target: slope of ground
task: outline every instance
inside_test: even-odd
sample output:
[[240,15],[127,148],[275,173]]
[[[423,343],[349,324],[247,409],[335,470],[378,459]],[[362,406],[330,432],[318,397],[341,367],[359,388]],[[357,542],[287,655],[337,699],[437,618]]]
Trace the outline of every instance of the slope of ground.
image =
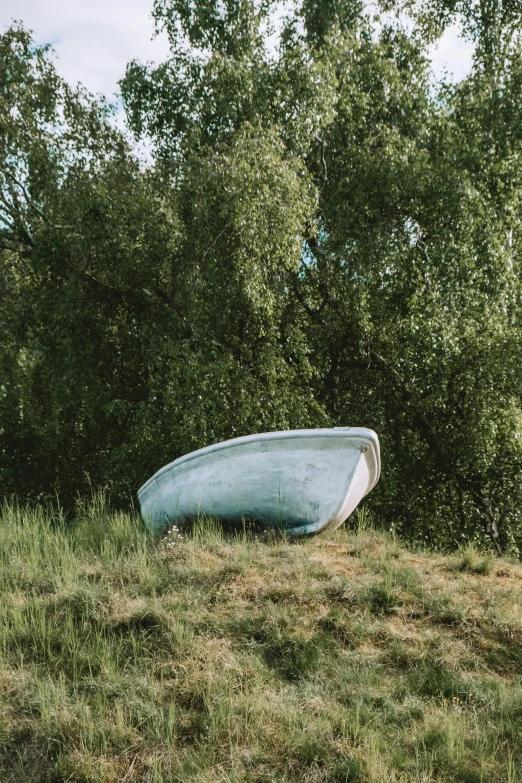
[[183,539],[175,530],[161,542],[153,541],[130,516],[113,514],[97,503],[85,508],[79,524],[71,530],[39,513],[5,508],[0,525],[0,778],[1,782],[192,782],[295,781],[299,783],[369,781],[437,781],[509,783],[522,779],[522,569],[519,564],[468,551],[454,557],[407,551],[392,537],[364,526],[294,543],[278,536],[245,532],[225,535],[212,522],[202,521]]

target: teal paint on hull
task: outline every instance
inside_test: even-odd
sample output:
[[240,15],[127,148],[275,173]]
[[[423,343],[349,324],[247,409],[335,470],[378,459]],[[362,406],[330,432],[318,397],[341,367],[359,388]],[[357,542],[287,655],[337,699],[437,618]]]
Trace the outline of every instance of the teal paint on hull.
[[253,519],[270,526],[282,526],[294,534],[308,534],[339,526],[377,482],[380,472],[380,456],[378,436],[367,428],[333,428],[310,430],[297,430],[249,435],[209,446],[184,456],[162,468],[139,489],[138,496],[143,517],[156,530],[201,514],[229,520]]

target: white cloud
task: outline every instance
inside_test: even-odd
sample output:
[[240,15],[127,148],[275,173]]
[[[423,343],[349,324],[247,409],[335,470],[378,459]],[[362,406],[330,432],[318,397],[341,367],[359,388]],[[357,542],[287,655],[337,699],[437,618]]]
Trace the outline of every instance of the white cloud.
[[437,44],[432,51],[432,65],[434,73],[438,78],[442,77],[445,72],[452,77],[452,81],[459,81],[466,77],[471,69],[474,47],[471,42],[460,37],[457,25],[453,25],[447,29]]
[[[101,93],[119,106],[115,120],[120,127],[124,125],[121,103],[117,101],[118,80],[123,77],[127,63],[132,60],[161,62],[167,58],[169,51],[167,36],[163,33],[154,38],[154,26],[151,15],[153,0],[0,0],[0,29],[17,19],[34,32],[36,43],[51,43],[57,55],[56,65],[60,75],[73,85],[80,81],[92,93]],[[445,70],[457,81],[470,71],[473,46],[459,37],[457,27],[447,30],[433,53],[433,67],[436,75],[441,76]]]
[[61,76],[71,83],[82,82],[91,92],[102,93],[112,101],[118,88],[117,83],[124,74],[126,65],[131,59],[162,61],[168,56],[168,43],[165,33],[153,39],[154,27],[150,14],[152,9],[152,0],[0,0],[0,28],[8,25],[15,19],[22,21],[24,26],[34,31],[36,43],[51,43],[57,55],[56,65]]

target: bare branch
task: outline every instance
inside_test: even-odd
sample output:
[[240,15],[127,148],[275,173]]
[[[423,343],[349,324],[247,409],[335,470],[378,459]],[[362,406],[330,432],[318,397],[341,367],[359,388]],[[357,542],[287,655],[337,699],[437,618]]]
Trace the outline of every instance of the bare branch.
[[202,261],[204,260],[211,249],[213,249],[221,237],[229,227],[229,226],[228,222],[218,234],[211,244],[204,252],[202,257]]

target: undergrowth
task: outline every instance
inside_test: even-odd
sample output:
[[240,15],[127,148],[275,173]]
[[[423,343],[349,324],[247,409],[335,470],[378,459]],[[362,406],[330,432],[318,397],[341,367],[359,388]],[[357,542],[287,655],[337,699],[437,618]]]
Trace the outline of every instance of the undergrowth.
[[0,523],[0,780],[4,783],[107,783],[145,781],[152,783],[277,781],[324,782],[452,781],[460,783],[512,783],[522,779],[522,568],[471,549],[453,557],[407,551],[394,538],[373,529],[365,511],[354,528],[294,542],[279,534],[245,529],[224,532],[217,523],[201,519],[192,529],[155,540],[132,515],[112,513],[99,498],[81,507],[74,526],[42,511],[5,506]]

